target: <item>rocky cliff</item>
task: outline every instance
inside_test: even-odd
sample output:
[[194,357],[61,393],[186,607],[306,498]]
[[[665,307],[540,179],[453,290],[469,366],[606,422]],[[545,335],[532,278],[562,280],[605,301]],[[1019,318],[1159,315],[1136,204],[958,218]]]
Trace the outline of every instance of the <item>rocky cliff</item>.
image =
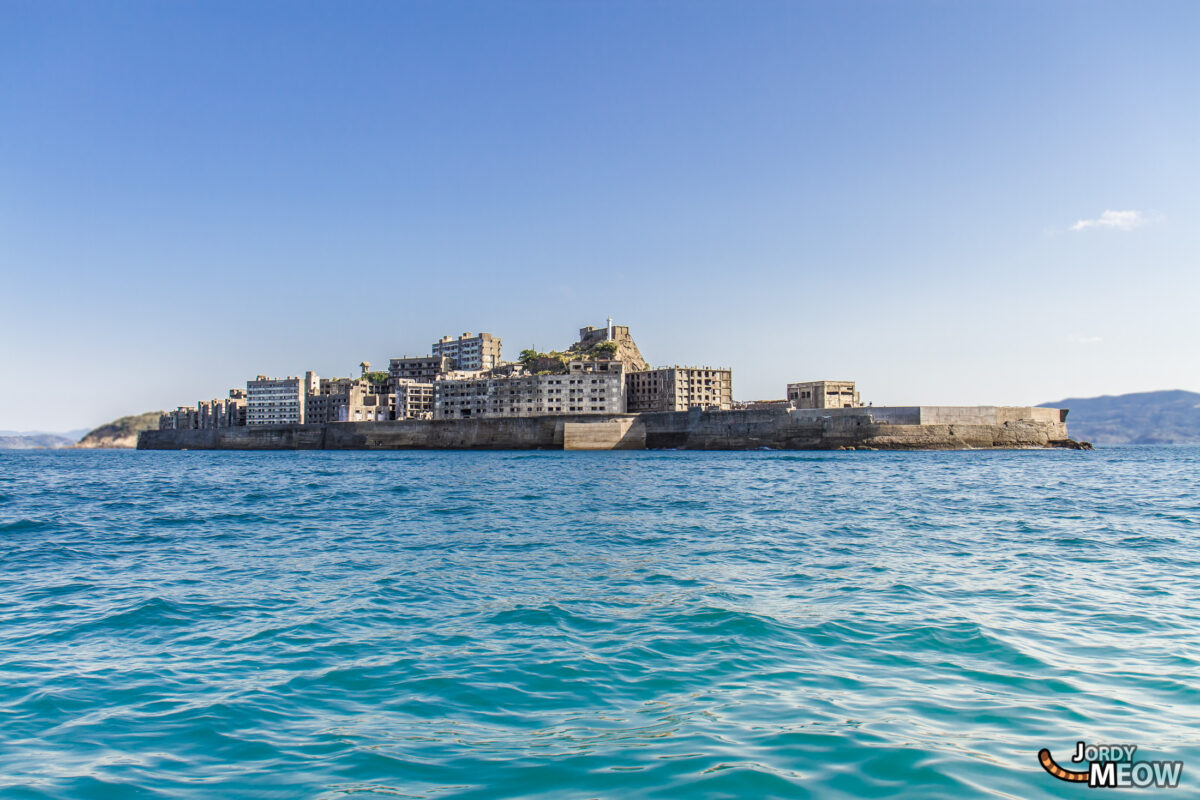
[[642,371],[648,369],[649,365],[636,344],[625,328],[619,327],[614,330],[614,339],[592,341],[582,340],[575,342],[564,354],[569,358],[613,359],[627,363],[629,371]]

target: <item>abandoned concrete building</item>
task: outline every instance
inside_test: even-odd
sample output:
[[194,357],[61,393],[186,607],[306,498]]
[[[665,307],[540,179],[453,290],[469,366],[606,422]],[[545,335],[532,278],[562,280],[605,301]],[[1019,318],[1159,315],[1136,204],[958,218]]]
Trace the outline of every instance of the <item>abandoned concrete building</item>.
[[457,338],[446,336],[432,345],[430,356],[391,358],[387,373],[370,372],[370,362],[361,362],[362,377],[321,379],[311,371],[300,377],[273,378],[262,375],[246,383],[246,390],[231,390],[229,399],[202,402],[161,415],[159,427],[186,429],[251,425],[311,424],[417,419],[450,419],[535,416],[545,414],[612,414],[685,411],[693,409],[728,410],[733,407],[731,370],[706,367],[669,367],[650,369],[625,325],[614,325],[610,317],[604,327],[580,327],[578,342],[562,353],[550,353],[539,362],[504,363],[501,358],[501,339],[489,333],[464,333]]
[[625,412],[625,385],[623,367],[597,368],[596,362],[570,362],[567,374],[530,375],[437,381],[434,385],[434,401],[433,418],[450,419],[533,416],[547,414],[617,414]]
[[627,378],[627,409],[628,413],[683,411],[695,408],[710,410],[729,410],[733,408],[731,370],[706,367],[688,367],[674,366],[628,373]]
[[305,423],[317,423],[357,421],[380,421],[392,418],[392,399],[387,383],[374,381],[366,377],[348,378],[320,379],[317,393],[306,395]]
[[401,420],[408,419],[431,419],[433,415],[434,399],[434,382],[401,381],[392,384],[392,401],[393,419]]
[[406,356],[402,358],[391,358],[389,364],[389,379],[393,383],[406,380],[429,384],[454,370],[455,360],[449,356],[432,356],[410,357]]
[[159,428],[175,430],[227,428],[245,426],[247,414],[246,393],[244,389],[230,389],[227,397],[197,402],[196,406],[182,406],[173,411],[160,415]]
[[862,407],[854,381],[809,381],[787,384],[786,394],[789,405],[793,408],[800,409],[848,408]]
[[307,395],[318,393],[318,377],[310,371],[303,377],[271,378],[261,375],[247,383],[247,425],[284,424],[302,424],[306,421],[305,408]]
[[432,344],[431,349],[432,357],[444,356],[453,360],[453,369],[465,371],[489,370],[501,364],[501,339],[489,333],[480,333],[474,336],[469,332],[465,332],[457,339],[444,335],[439,341]]

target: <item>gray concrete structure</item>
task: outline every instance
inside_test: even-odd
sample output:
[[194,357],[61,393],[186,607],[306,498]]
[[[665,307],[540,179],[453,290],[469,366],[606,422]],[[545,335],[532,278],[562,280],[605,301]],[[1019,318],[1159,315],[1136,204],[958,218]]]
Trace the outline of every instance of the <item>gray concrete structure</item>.
[[197,428],[219,428],[244,426],[247,422],[247,395],[245,389],[230,389],[226,398],[213,399],[209,401],[201,401],[197,403]]
[[405,380],[431,384],[435,381],[455,370],[455,360],[448,356],[432,356],[406,357],[390,359],[389,368],[389,379],[394,383]]
[[177,430],[239,427],[247,424],[247,402],[245,389],[231,389],[226,398],[218,398],[206,401],[198,401],[195,407],[178,407],[175,411],[167,412],[160,416],[159,428]]
[[501,353],[502,340],[486,332],[473,335],[469,332],[465,332],[456,339],[450,336],[445,336],[431,346],[432,356],[446,356],[454,361],[454,369],[465,371],[489,370],[497,366],[502,362]]
[[604,414],[625,413],[625,394],[624,365],[620,362],[574,361],[569,363],[567,374],[529,375],[516,375],[509,377],[485,377],[463,380],[441,380],[434,383],[433,419],[474,419],[535,416],[551,414]]
[[[393,419],[394,397],[389,393],[387,383],[375,383],[366,377],[352,378],[320,379],[317,393],[308,393],[305,399],[305,411],[306,423],[381,421]],[[369,374],[369,364],[364,362],[363,376]]]
[[624,339],[631,339],[628,326],[614,325],[610,316],[605,327],[601,328],[590,326],[583,327],[579,331],[579,343],[585,347],[605,341],[618,341]]
[[547,415],[505,418],[386,422],[351,424],[251,426],[227,429],[146,431],[139,438],[138,449],[654,449],[658,448],[728,450],[751,449],[951,449],[1033,447],[1080,447],[1068,437],[1065,410],[1017,407],[912,407],[809,410],[782,409],[601,415]]
[[793,383],[787,384],[786,397],[792,408],[802,409],[851,408],[862,406],[854,381],[824,380]]
[[302,424],[306,421],[305,408],[307,394],[319,394],[319,378],[309,371],[304,377],[270,378],[261,374],[254,380],[247,382],[247,425],[290,424]]
[[722,368],[673,366],[628,373],[626,378],[627,388],[627,410],[631,413],[681,411],[695,409],[728,411],[733,408],[731,370]]
[[198,413],[195,407],[182,406],[173,411],[166,412],[160,416],[159,425],[159,430],[192,430],[198,428]]
[[401,380],[393,386],[393,413],[392,418],[397,420],[414,419],[425,420],[433,418],[434,398],[434,383]]

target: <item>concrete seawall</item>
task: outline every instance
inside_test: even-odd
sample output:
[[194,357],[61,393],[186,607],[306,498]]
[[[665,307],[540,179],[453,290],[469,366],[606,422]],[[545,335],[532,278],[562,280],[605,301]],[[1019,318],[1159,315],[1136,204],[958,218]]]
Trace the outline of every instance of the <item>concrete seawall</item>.
[[369,422],[260,426],[217,429],[144,431],[138,439],[138,450],[213,449],[242,450],[361,449],[541,449],[564,450],[659,449],[732,450],[759,449],[945,449],[1079,446],[1067,437],[1066,410],[1022,407],[926,407],[790,410],[781,408],[728,411],[606,415],[561,415],[497,419]]

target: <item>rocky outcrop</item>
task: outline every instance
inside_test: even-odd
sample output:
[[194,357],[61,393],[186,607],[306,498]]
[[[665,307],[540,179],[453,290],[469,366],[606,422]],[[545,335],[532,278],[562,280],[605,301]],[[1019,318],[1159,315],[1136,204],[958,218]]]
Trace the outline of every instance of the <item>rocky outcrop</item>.
[[648,369],[648,363],[625,327],[616,327],[614,331],[614,337],[610,340],[591,341],[583,339],[573,344],[566,352],[568,358],[593,358],[618,360],[627,363],[629,371],[642,371]]
[[82,449],[131,449],[138,447],[138,437],[144,431],[157,429],[162,411],[155,411],[132,416],[123,417],[91,431],[73,446]]
[[1088,441],[1079,441],[1072,439],[1051,441],[1049,444],[1050,447],[1058,447],[1067,449],[1082,450],[1086,450],[1090,451],[1095,449],[1092,443]]

